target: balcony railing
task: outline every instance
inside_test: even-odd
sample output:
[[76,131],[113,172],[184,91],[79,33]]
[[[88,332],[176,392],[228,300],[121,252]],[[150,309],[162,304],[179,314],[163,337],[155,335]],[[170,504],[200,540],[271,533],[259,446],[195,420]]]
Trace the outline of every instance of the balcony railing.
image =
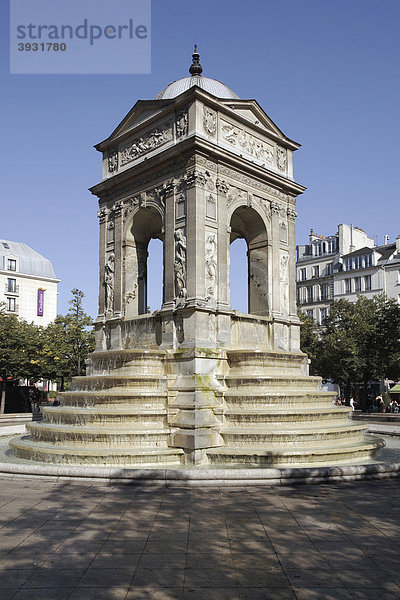
[[5,287],[5,293],[19,295],[19,285],[13,286],[9,286],[6,282]]

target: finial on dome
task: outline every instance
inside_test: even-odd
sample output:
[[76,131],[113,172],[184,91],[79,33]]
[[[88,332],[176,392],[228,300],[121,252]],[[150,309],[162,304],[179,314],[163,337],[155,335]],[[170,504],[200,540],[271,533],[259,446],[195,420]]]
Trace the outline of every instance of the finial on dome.
[[203,69],[202,68],[199,61],[199,54],[197,50],[197,44],[195,44],[194,48],[194,52],[192,56],[192,64],[189,69],[190,74],[193,75],[201,75]]

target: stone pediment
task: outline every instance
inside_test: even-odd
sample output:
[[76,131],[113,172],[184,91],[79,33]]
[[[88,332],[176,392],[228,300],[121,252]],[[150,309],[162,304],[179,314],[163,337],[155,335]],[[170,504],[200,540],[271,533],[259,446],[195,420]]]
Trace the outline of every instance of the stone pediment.
[[162,113],[166,105],[170,104],[170,101],[138,101],[107,139],[96,145],[96,149],[101,150],[104,144],[110,145],[109,144],[129,133],[135,128],[156,116]]
[[284,142],[289,143],[290,146],[293,145],[293,149],[297,149],[299,145],[288,138],[272,120],[255,100],[240,100],[236,101],[222,102],[237,115],[243,118],[251,124],[262,130],[265,130],[266,134],[273,134],[273,136],[278,138]]

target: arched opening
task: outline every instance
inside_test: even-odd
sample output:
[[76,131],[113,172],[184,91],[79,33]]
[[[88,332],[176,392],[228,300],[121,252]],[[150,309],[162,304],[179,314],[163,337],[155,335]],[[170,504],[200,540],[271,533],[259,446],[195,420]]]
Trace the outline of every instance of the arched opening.
[[[235,277],[235,286],[240,289],[242,297],[246,297],[245,290],[247,290],[248,305],[247,310],[248,313],[258,315],[268,315],[270,303],[269,295],[268,266],[268,241],[266,227],[260,215],[253,208],[246,206],[240,206],[233,212],[230,225],[231,229],[230,241],[231,245],[236,239],[241,239],[245,240],[247,247],[247,272],[243,268],[230,278]],[[231,253],[230,263],[232,272],[233,269]]]
[[[142,207],[134,216],[126,237],[125,244],[124,279],[125,317],[131,318],[160,308],[162,301],[163,279],[163,249],[162,218],[160,212],[153,207]],[[153,240],[159,240],[159,246],[153,246]],[[149,249],[152,253],[149,263]]]
[[149,241],[148,247],[147,270],[147,307],[150,312],[151,313],[161,308],[163,300],[163,243],[158,239],[154,238]]
[[[230,246],[230,300],[232,310],[237,310],[243,313],[248,313],[249,311],[248,295],[247,291],[248,287],[248,249],[247,244],[244,238],[237,238]],[[244,282],[246,282],[246,287],[244,287]]]

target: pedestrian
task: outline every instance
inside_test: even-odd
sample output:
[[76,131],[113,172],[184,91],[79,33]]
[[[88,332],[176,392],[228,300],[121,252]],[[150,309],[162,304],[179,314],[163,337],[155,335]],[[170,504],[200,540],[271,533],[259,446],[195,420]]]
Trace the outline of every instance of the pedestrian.
[[38,389],[34,385],[29,388],[28,395],[29,400],[31,404],[32,414],[39,413],[40,411],[40,405],[39,407],[40,399],[40,393]]
[[350,398],[349,404],[353,412],[355,410],[354,399],[352,395]]
[[386,410],[385,409],[384,401],[381,395],[378,395],[375,400],[378,407],[378,412],[382,413]]

